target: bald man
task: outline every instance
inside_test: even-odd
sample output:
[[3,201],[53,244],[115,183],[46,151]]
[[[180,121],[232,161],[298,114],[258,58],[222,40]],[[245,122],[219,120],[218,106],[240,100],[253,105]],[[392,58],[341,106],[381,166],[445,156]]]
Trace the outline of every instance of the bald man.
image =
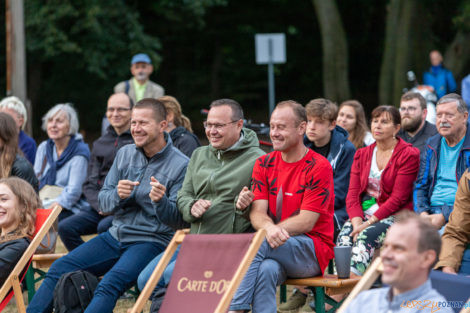
[[111,226],[112,220],[112,216],[104,216],[100,214],[98,199],[98,194],[102,187],[107,174],[113,163],[117,151],[123,146],[134,142],[130,132],[130,126],[132,103],[128,95],[124,93],[115,93],[108,99],[106,117],[109,123],[105,133],[94,142],[88,169],[88,176],[83,186],[83,192],[90,206],[79,213],[65,219],[59,223],[59,234],[67,249],[71,251],[83,243],[81,236],[91,234],[104,232]]

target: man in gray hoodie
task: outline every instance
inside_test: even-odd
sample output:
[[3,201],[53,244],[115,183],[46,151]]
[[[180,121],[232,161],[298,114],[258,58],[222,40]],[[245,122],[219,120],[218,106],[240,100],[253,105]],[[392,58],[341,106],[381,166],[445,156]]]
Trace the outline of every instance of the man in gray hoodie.
[[179,226],[182,222],[182,218],[176,207],[177,193],[183,182],[188,161],[187,157],[172,145],[171,138],[164,131],[166,124],[166,112],[162,103],[157,100],[147,98],[138,102],[132,111],[131,132],[135,144],[128,145],[119,150],[102,189],[99,194],[100,209],[105,213],[114,213],[113,226],[106,232],[81,245],[67,255],[54,263],[47,274],[45,279],[28,308],[28,312],[52,312],[53,289],[62,274],[78,270],[86,270],[98,276],[104,276],[95,291],[94,296],[85,312],[112,312],[117,300],[122,293],[135,283],[138,275],[153,258],[164,250],[174,233],[172,226]]

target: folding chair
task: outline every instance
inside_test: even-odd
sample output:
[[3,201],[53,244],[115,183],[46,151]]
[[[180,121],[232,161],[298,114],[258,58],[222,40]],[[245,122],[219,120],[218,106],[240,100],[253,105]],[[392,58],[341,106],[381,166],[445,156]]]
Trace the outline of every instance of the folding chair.
[[[34,237],[26,250],[10,274],[0,290],[0,297],[1,301],[0,308],[0,312],[6,306],[14,294],[18,311],[22,313],[26,312],[24,301],[20,284],[23,277],[22,273],[27,267],[31,261],[32,256],[35,251],[59,214],[61,210],[61,206],[57,206],[53,209],[37,209],[38,214],[36,220],[36,231]],[[48,216],[44,220],[42,216]],[[46,214],[39,214],[44,213]]]
[[[467,299],[470,295],[470,279],[466,277],[444,273],[437,271],[431,271],[430,277],[433,288],[443,295],[448,301],[456,303],[462,302],[462,307],[454,308],[456,313],[461,309],[460,313],[470,313],[470,299],[467,300],[468,305],[465,304],[462,299]],[[338,311],[338,313],[342,313],[358,294],[363,291],[369,289],[383,271],[382,259],[378,257],[367,270],[362,278],[344,302]]]
[[182,312],[189,311],[195,313],[225,313],[228,309],[233,296],[265,237],[265,231],[260,229],[257,233],[245,234],[190,235],[187,230],[177,231],[134,306],[130,312],[135,313],[141,312],[146,302],[151,294],[179,244],[182,244],[165,297],[159,312]]

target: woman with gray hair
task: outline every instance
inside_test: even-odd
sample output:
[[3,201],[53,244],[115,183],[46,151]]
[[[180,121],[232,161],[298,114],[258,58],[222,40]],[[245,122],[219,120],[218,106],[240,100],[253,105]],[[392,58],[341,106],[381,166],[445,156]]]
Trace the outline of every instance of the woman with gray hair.
[[79,210],[87,204],[82,195],[82,186],[86,178],[88,162],[90,157],[90,152],[87,144],[83,142],[82,136],[78,134],[79,124],[77,114],[70,104],[57,104],[47,112],[43,119],[42,129],[46,131],[49,138],[40,144],[37,151],[34,169],[39,181],[40,195],[43,190],[50,186],[56,186],[60,188],[48,188],[56,192],[50,192],[48,199],[42,198],[44,207],[53,207],[56,203],[64,209],[59,216],[59,221],[80,211]]

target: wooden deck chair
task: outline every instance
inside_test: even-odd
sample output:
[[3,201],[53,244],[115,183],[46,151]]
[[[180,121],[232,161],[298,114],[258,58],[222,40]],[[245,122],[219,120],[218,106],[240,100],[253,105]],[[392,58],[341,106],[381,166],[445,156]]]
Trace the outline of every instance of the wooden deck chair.
[[233,296],[265,237],[265,231],[260,229],[257,233],[243,234],[190,235],[187,230],[175,232],[176,233],[130,312],[135,313],[141,312],[175,251],[178,245],[182,244],[164,300],[160,309],[160,313],[177,312],[210,313],[208,312],[226,313]]
[[[22,291],[20,284],[21,274],[27,267],[31,261],[32,256],[44,237],[47,233],[55,220],[58,216],[62,209],[59,205],[52,209],[37,209],[37,212],[43,212],[47,214],[37,214],[36,223],[36,232],[30,244],[10,274],[0,290],[0,298],[1,302],[0,307],[0,312],[6,306],[14,293],[18,312],[22,313],[26,312]],[[44,219],[40,217],[46,216],[48,217]]]
[[[435,289],[451,302],[456,302],[460,299],[452,298],[452,294],[460,291],[470,292],[470,289],[468,288],[469,280],[461,276],[455,276],[437,271],[432,271],[430,275],[434,290]],[[337,312],[342,313],[357,295],[361,292],[370,288],[381,274],[383,270],[382,260],[379,256],[367,270],[364,275]],[[468,305],[463,305],[459,313],[470,313],[470,299],[467,300]],[[458,308],[453,310],[457,313],[460,308]],[[438,286],[442,283],[448,286]],[[447,276],[447,278],[443,278],[440,276]],[[449,277],[451,278],[449,286]]]

